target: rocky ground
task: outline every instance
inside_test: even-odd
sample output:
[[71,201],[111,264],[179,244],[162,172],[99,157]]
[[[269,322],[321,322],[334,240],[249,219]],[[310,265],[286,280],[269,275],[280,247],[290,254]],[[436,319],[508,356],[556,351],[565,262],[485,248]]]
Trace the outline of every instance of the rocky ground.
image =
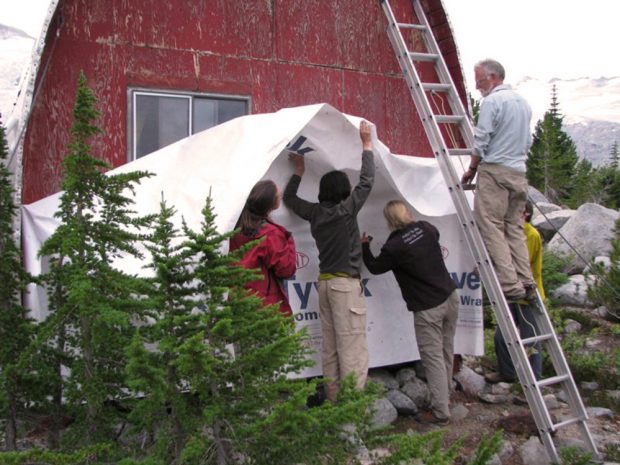
[[[445,429],[445,445],[451,444],[459,438],[464,440],[463,453],[456,463],[466,463],[483,436],[489,436],[501,429],[503,441],[500,450],[491,463],[495,465],[541,465],[550,463],[545,448],[538,439],[536,426],[518,383],[510,384],[506,383],[490,384],[485,381],[484,374],[492,370],[494,364],[490,357],[465,357],[460,371],[455,377],[459,382],[451,397],[452,420],[448,426],[420,425],[411,413],[411,409],[422,408],[426,399],[425,385],[415,375],[415,366],[390,369],[372,370],[370,377],[385,386],[387,391],[386,397],[391,400],[398,413],[395,418],[388,405],[383,404],[375,419],[378,424],[390,424],[396,432],[424,433],[432,430]],[[618,387],[618,350],[620,338],[615,325],[598,318],[594,323],[598,329],[593,331],[571,319],[558,333],[561,338],[581,330],[585,341],[582,356],[599,353],[615,354],[615,362],[601,369],[599,378],[584,380],[583,372],[576,373],[575,378],[589,416],[587,424],[605,463],[620,463],[620,391]],[[543,392],[547,406],[556,423],[572,417],[564,392],[557,387],[548,387]],[[576,425],[560,429],[554,436],[554,442],[559,451],[569,447],[583,448],[582,434]],[[405,410],[396,402],[395,389],[414,401],[415,406]],[[376,457],[386,454],[385,450],[371,450],[363,464],[368,465],[376,463]],[[566,353],[569,360],[574,354]]]

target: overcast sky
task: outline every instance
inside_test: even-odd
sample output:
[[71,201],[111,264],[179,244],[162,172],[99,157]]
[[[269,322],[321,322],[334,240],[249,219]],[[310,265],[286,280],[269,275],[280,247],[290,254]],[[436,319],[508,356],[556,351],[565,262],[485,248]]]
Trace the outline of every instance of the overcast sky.
[[[620,61],[617,57],[617,48],[619,44],[620,0],[590,0],[586,2],[575,0],[442,0],[451,21],[456,37],[467,82],[472,82],[473,64],[480,59],[491,57],[503,63],[507,72],[507,82],[515,82],[526,76],[547,80],[556,77],[561,79],[611,77],[620,75]],[[0,23],[19,28],[37,38],[51,0],[0,0]]]
[[620,19],[620,0],[590,0],[586,2],[575,0],[442,0],[451,22],[458,46],[462,64],[468,83],[473,82],[473,65],[482,58],[493,58],[501,62],[506,69],[506,82],[515,82],[526,76],[547,80],[554,78],[569,79],[585,77],[594,78],[620,76],[620,62],[617,55],[617,48],[620,43],[619,25]]

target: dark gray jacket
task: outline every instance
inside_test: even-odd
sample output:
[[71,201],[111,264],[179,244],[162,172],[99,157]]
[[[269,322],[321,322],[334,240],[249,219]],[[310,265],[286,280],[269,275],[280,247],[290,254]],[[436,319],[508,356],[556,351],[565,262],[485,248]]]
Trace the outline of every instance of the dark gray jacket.
[[362,164],[359,181],[348,198],[336,204],[330,202],[312,203],[298,197],[297,193],[301,180],[301,176],[293,175],[287,185],[283,195],[283,200],[286,206],[290,208],[300,217],[310,222],[312,235],[315,240],[319,253],[319,265],[320,273],[346,273],[352,276],[360,276],[362,264],[362,253],[359,229],[356,216],[370,193],[374,180],[375,169],[373,151],[365,150],[362,154]]

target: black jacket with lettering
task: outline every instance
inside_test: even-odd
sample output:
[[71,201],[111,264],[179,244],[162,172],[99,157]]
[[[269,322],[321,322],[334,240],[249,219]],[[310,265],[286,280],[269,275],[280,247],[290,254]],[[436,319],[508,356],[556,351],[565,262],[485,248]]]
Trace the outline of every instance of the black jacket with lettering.
[[369,243],[363,243],[363,262],[372,274],[379,274],[392,270],[398,283],[407,306],[410,311],[421,311],[436,307],[444,302],[457,287],[446,268],[439,243],[439,233],[436,227],[424,220],[411,223],[404,228],[391,233],[381,250],[380,255],[375,258],[370,250]]

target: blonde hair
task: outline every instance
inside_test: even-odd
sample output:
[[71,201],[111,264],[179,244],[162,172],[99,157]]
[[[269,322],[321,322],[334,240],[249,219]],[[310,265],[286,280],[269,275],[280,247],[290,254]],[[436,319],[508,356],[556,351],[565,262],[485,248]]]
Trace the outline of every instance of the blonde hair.
[[403,201],[397,200],[391,200],[385,205],[383,212],[385,218],[388,224],[389,229],[393,231],[404,228],[407,225],[413,221],[413,215],[410,209]]

